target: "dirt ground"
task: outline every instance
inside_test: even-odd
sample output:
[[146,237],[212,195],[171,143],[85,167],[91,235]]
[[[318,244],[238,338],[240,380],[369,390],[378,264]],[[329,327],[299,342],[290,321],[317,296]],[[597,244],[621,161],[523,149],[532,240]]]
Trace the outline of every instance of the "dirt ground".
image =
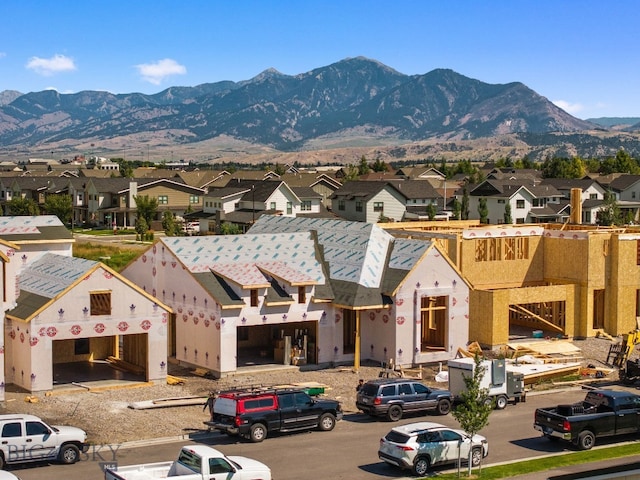
[[[28,393],[6,390],[6,400],[0,409],[0,413],[28,413],[36,415],[53,424],[74,425],[88,432],[88,441],[95,444],[118,443],[137,440],[178,436],[206,430],[204,422],[208,417],[202,409],[209,391],[253,385],[278,385],[305,382],[316,382],[327,386],[324,396],[341,401],[345,413],[355,412],[355,389],[359,378],[368,379],[377,378],[381,369],[377,366],[363,366],[357,374],[349,367],[339,367],[320,370],[285,370],[255,374],[239,375],[217,380],[196,376],[190,370],[172,365],[170,373],[186,380],[182,385],[158,385],[90,392],[30,396]],[[573,342],[582,349],[583,365],[603,366],[611,341],[595,338]],[[145,410],[135,410],[128,407],[133,402],[185,396],[202,396],[202,405],[175,407]],[[423,368],[423,382],[429,385],[447,389],[447,384],[436,384],[435,377],[440,367],[436,364]],[[607,378],[617,379],[617,372],[612,372]]]

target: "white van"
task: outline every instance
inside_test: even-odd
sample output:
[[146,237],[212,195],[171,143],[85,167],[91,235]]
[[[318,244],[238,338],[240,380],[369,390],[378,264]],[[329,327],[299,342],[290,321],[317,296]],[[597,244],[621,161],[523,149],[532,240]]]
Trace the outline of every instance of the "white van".
[[80,457],[80,452],[85,452],[88,448],[86,441],[86,432],[76,427],[64,426],[50,426],[38,417],[24,414],[6,414],[0,416],[0,468],[4,468],[5,465],[38,461],[55,460],[67,464],[76,463]]

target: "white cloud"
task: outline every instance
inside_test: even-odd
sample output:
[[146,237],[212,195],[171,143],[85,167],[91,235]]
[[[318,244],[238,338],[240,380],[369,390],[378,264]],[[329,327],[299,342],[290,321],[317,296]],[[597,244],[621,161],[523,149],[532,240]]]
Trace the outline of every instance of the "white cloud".
[[49,87],[45,87],[44,90],[50,90],[55,91],[62,94],[71,94],[76,93],[75,91],[71,90],[66,90],[62,91],[57,88],[58,87],[52,86],[47,86]]
[[63,55],[57,54],[50,58],[31,57],[27,63],[25,68],[32,70],[36,73],[45,76],[51,76],[61,72],[72,71],[76,70],[77,68],[72,58],[67,57]]
[[583,105],[579,103],[572,103],[562,100],[553,100],[552,103],[569,113],[574,115],[580,112],[584,109]]
[[146,81],[155,85],[159,85],[165,78],[174,75],[182,75],[186,74],[186,67],[177,63],[174,59],[164,59],[156,62],[155,63],[141,64],[135,66],[144,81]]

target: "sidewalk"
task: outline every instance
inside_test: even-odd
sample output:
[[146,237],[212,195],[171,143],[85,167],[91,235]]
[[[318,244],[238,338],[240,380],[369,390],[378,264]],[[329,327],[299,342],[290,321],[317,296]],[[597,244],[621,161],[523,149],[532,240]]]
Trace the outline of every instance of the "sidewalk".
[[[548,471],[539,472],[511,477],[514,480],[571,480],[595,478],[624,478],[625,480],[640,479],[640,462],[637,455],[622,457],[608,460],[564,467]],[[618,472],[620,475],[613,475]]]

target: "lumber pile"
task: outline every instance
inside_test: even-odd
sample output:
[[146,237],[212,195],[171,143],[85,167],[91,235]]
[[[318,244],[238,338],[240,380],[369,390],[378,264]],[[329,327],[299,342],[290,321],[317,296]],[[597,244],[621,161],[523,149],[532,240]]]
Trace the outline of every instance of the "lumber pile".
[[207,397],[193,396],[187,396],[185,397],[178,397],[154,399],[154,400],[141,401],[129,403],[128,407],[132,409],[139,410],[152,409],[187,406],[202,405],[207,401]]
[[423,370],[421,364],[417,367],[413,368],[408,368],[400,366],[399,368],[400,372],[400,378],[408,378],[422,380],[423,378]]
[[[582,357],[581,350],[570,342],[565,340],[544,340],[528,343],[512,343],[501,348],[498,355],[507,361],[507,370],[523,374],[525,386],[560,377],[580,373],[580,361]],[[487,357],[477,342],[470,342],[465,349],[459,348],[455,358],[479,356],[483,358]]]
[[501,354],[506,358],[517,359],[525,356],[534,358],[539,360],[543,363],[557,363],[578,362],[584,359],[581,350],[568,340],[547,340],[528,343],[511,343],[502,348]]
[[468,344],[466,349],[458,348],[455,358],[462,358],[466,357],[471,358],[475,357],[477,355],[484,358],[484,353],[479,343],[475,341]]
[[179,377],[174,376],[168,374],[166,378],[168,386],[169,385],[184,385],[186,382],[186,380]]

